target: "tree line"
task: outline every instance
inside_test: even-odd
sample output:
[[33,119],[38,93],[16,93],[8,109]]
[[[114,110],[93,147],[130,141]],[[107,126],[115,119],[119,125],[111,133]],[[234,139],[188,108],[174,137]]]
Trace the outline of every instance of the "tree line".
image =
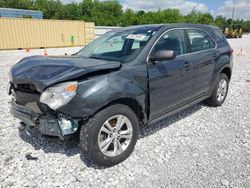
[[95,25],[102,26],[125,26],[142,24],[175,23],[192,23],[207,24],[216,25],[223,29],[226,27],[231,27],[233,22],[234,27],[241,27],[246,32],[250,32],[250,20],[246,21],[241,19],[234,20],[222,16],[218,16],[214,18],[210,13],[204,13],[198,12],[194,10],[188,14],[184,15],[177,9],[169,9],[153,11],[148,11],[146,12],[142,10],[138,11],[130,9],[123,11],[122,5],[120,4],[118,0],[110,0],[106,1],[94,0],[83,0],[82,2],[78,3],[63,4],[60,0],[0,0],[0,7],[23,9],[35,10],[39,10],[43,11],[43,15],[45,19],[56,19],[77,20],[81,20],[95,22]]

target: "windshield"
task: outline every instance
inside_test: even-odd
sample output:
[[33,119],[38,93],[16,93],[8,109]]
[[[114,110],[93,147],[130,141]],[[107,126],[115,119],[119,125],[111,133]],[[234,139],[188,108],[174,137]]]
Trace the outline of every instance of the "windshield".
[[134,29],[123,31],[116,31],[112,32],[112,31],[105,34],[93,41],[76,54],[78,56],[97,59],[113,61],[126,62],[130,61],[137,57],[139,54],[143,49],[151,37],[152,37],[156,31],[148,28],[141,28],[139,29]]

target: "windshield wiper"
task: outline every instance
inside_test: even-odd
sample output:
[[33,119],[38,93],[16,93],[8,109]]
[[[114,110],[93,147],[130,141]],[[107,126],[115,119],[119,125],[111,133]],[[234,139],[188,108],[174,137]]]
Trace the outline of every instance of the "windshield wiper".
[[95,59],[104,60],[102,58],[94,56],[90,56],[89,58]]

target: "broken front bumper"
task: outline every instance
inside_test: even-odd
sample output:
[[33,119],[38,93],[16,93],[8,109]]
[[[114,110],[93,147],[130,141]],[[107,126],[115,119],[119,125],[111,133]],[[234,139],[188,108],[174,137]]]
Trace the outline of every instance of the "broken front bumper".
[[27,125],[31,126],[35,126],[37,124],[38,118],[38,114],[37,114],[32,110],[26,107],[19,105],[13,100],[11,102],[11,107],[10,111],[13,116],[18,118],[19,119]]
[[72,119],[61,114],[56,115],[58,116],[45,114],[39,114],[35,112],[30,108],[17,104],[13,99],[11,102],[11,109],[10,111],[13,116],[19,119],[28,126],[32,126],[38,128],[38,129],[41,133],[42,134],[50,136],[55,136],[59,137],[63,140],[67,135],[67,138],[71,135],[77,131],[78,127],[79,120],[75,119]]

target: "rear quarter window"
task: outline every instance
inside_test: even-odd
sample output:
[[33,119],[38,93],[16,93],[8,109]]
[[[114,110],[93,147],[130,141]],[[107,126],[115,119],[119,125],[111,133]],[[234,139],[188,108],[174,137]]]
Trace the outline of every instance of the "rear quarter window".
[[210,37],[209,35],[204,32],[200,30],[195,30],[195,29],[193,30],[187,30],[187,32],[191,47],[191,52],[195,52],[199,51],[208,50],[214,48],[215,48],[216,44],[215,43]]
[[227,40],[222,32],[218,29],[214,30],[213,31],[214,37],[216,41],[227,43]]

